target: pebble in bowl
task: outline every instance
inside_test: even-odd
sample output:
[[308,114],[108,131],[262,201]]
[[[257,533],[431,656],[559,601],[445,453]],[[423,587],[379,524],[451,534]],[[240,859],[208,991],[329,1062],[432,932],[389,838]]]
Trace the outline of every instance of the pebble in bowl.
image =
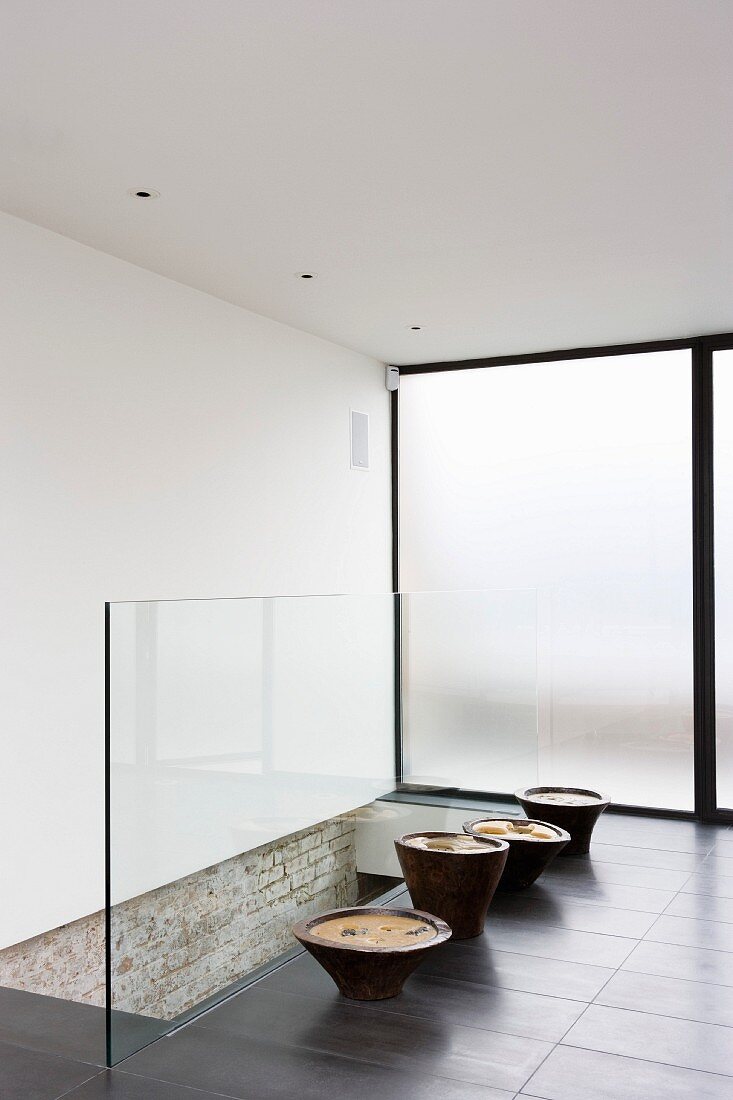
[[527,888],[541,875],[570,841],[570,834],[558,826],[540,820],[525,818],[504,819],[481,817],[464,823],[463,828],[466,834],[481,838],[488,836],[501,838],[509,843],[509,850],[506,865],[499,884],[501,890],[518,890]]
[[580,855],[589,853],[592,833],[597,820],[610,803],[608,796],[590,789],[570,787],[544,786],[535,786],[521,789],[515,792],[515,797],[528,817],[542,820],[566,830],[572,838],[562,852],[563,856]]

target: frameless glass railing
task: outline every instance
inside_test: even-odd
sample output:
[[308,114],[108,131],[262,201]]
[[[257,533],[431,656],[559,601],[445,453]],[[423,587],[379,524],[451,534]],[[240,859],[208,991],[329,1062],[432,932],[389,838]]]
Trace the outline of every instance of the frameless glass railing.
[[287,597],[110,604],[108,608],[107,989],[108,1059],[112,1065],[256,979],[260,971],[298,950],[290,929],[302,918],[378,896],[399,882],[393,840],[412,828],[460,828],[463,806],[433,795],[461,790],[510,791],[537,778],[536,617],[533,591]]
[[297,597],[111,604],[108,613],[108,759],[108,953],[109,1060],[112,1064],[173,1027],[294,944],[289,931],[294,921],[315,911],[356,902],[358,892],[352,811],[394,788],[394,597],[389,595]]

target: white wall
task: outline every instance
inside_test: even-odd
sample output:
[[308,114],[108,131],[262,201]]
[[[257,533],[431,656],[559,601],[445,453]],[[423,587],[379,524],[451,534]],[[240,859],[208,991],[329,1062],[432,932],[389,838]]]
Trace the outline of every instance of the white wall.
[[[388,589],[389,511],[388,399],[377,362],[262,318],[16,219],[0,214],[1,507],[0,578],[3,624],[0,654],[3,781],[0,802],[0,877],[6,902],[0,909],[0,945],[17,941],[99,908],[103,895],[103,601]],[[349,469],[349,407],[370,413],[372,468],[368,474]]]

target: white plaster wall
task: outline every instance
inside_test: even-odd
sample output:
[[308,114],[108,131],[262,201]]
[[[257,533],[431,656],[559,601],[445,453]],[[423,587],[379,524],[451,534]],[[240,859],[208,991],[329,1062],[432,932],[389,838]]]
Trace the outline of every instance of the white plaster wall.
[[[378,362],[255,315],[6,215],[0,215],[0,579],[3,625],[0,648],[3,795],[0,799],[0,873],[5,901],[0,910],[0,946],[19,941],[100,908],[103,881],[103,601],[345,591],[378,592],[388,590],[389,512],[388,400]],[[371,414],[371,471],[367,474],[349,467],[349,407]]]

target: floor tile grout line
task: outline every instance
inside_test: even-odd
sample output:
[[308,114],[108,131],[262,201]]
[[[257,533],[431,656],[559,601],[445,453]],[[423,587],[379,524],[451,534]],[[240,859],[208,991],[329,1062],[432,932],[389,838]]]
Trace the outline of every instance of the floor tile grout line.
[[[676,1069],[684,1069],[694,1073],[702,1073],[728,1080],[729,1075],[721,1074],[716,1071],[700,1070],[689,1069],[689,1067],[681,1067],[669,1063],[657,1062],[641,1058],[635,1055],[626,1055],[615,1052],[603,1051],[598,1051],[591,1048],[572,1046],[572,1044],[565,1044],[566,1048],[576,1050],[586,1051],[590,1053],[600,1054],[605,1057],[622,1061],[635,1061],[647,1063],[655,1065],[664,1065]],[[535,1100],[548,1100],[548,1098],[539,1097],[539,1094],[527,1093],[522,1090],[514,1100],[521,1100],[521,1097],[528,1096]]]
[[[661,913],[654,911],[629,909],[619,905],[607,904],[603,902],[586,901],[585,899],[569,895],[562,895],[563,900],[585,907],[593,912],[609,910],[609,909],[623,913],[637,914],[656,919]],[[581,929],[562,924],[547,924],[543,923],[543,927],[555,927],[570,931],[580,932],[593,935],[603,935],[618,938],[635,938],[631,936],[598,931],[594,929]],[[521,917],[507,916],[503,914],[493,914],[498,920],[520,922],[527,918]],[[546,903],[549,899],[526,895],[517,895],[531,902]],[[465,946],[471,949],[469,944],[458,941],[452,941],[455,946]],[[490,907],[487,920],[491,920],[493,911]],[[667,894],[671,891],[663,891]],[[671,904],[671,900],[667,904]]]
[[[431,978],[457,985],[465,985],[475,988],[495,989],[513,993],[517,993],[546,998],[550,1000],[560,1000],[585,1004],[590,1003],[587,998],[576,996],[559,996],[511,985],[505,985],[488,981],[473,981],[463,978],[453,978],[444,974],[435,974],[429,971],[419,970],[417,975],[426,978]],[[541,959],[548,962],[556,963],[560,966],[578,966],[589,969],[602,970],[614,970],[612,966],[606,966],[599,964],[553,959],[542,956],[521,954],[522,958]],[[511,955],[520,953],[497,948],[494,953]],[[451,946],[464,946],[457,942]],[[277,992],[290,992],[284,989]],[[214,1006],[213,1011],[220,1006]]]
[[[597,1006],[597,1000],[609,983],[617,976],[624,964],[631,956],[642,941],[644,937],[637,937],[634,945],[628,953],[614,969],[612,974],[611,974],[577,1018],[553,1047],[553,1051],[549,1052],[542,1064],[549,1058],[550,1054],[560,1046],[571,1046],[574,1044],[565,1041],[570,1033],[581,1021],[592,1006]],[[522,1087],[522,1092],[525,1087],[538,1072],[541,1067],[538,1066]],[[673,897],[668,904],[670,904],[675,899]],[[657,917],[651,927],[656,923]],[[674,896],[680,891],[678,890]]]
[[554,1045],[552,1051],[548,1052],[547,1056],[543,1061],[533,1072],[523,1085],[520,1091],[521,1093],[555,1050],[562,1045],[567,1046],[573,1045],[564,1042],[570,1032],[583,1018],[591,1006],[596,1004],[597,997],[601,994],[608,984],[616,975],[619,971],[621,966],[637,947],[639,940],[626,957],[619,965],[603,984],[594,997],[592,1001],[588,1002],[583,1010],[558,1041]]
[[168,1079],[156,1077],[148,1074],[144,1074],[135,1073],[129,1070],[122,1070],[117,1067],[115,1067],[108,1072],[121,1074],[143,1081],[150,1081],[175,1088],[188,1090],[194,1094],[200,1094],[213,1100],[255,1100],[254,1097],[245,1098],[236,1096],[235,1094],[215,1092],[207,1089],[201,1089],[196,1086],[173,1082]]
[[[656,916],[668,916],[680,919],[703,921],[709,923],[727,925],[733,925],[733,898],[729,899],[723,899],[719,898],[715,895],[698,895],[683,891],[680,891],[664,910]],[[700,917],[689,914],[668,913],[668,909],[680,895],[687,897],[703,897],[721,901],[731,901],[731,920],[724,920],[711,917]]]
[[[513,954],[520,955],[524,958],[537,958],[542,959],[548,962],[554,962],[566,965],[572,965],[593,966],[600,969],[613,969],[612,964],[592,963],[585,962],[575,959],[563,959],[551,956],[513,949],[511,951],[505,947],[500,948],[496,946],[496,951],[502,951],[507,954]],[[632,939],[635,947],[639,941],[633,937],[614,937],[617,939]],[[561,931],[577,931],[575,930],[562,928]],[[609,935],[605,938],[612,938]],[[471,950],[469,947],[464,950]],[[457,944],[454,946],[461,946]]]
[[[614,1006],[600,1004],[598,1000],[607,986],[621,971],[624,965],[642,942],[660,942],[644,940],[649,932],[654,928],[661,916],[665,914],[666,910],[683,890],[684,886],[695,872],[693,871],[678,889],[663,911],[657,917],[645,934],[638,939],[634,947],[615,969],[613,974],[611,975],[577,1019],[566,1032],[564,1036],[554,1045],[553,1050],[562,1045],[573,1049],[588,1050],[602,1054],[612,1053],[592,1047],[577,1046],[571,1042],[566,1041],[570,1032],[583,1018],[591,1006],[611,1009],[615,1011],[627,1011],[632,1012],[645,1010],[619,1008]],[[663,1019],[681,1019],[684,1023],[697,1022],[678,1017],[670,1017],[659,1013],[648,1012],[644,1014]],[[660,1065],[669,1065],[674,1068],[693,1068],[691,1067],[677,1066],[672,1063],[666,1063],[653,1059],[642,1059],[638,1060]],[[532,1078],[539,1071],[540,1067],[538,1067],[522,1087],[522,1091]],[[711,1026],[727,1026],[714,1024]],[[720,1074],[721,1077],[726,1075]],[[627,1056],[617,1055],[621,1057]]]
[[69,1062],[81,1066],[88,1066],[91,1070],[101,1071],[106,1067],[100,1062],[90,1062],[83,1058],[77,1057],[54,1050],[47,1049],[36,1046],[30,1046],[10,1038],[0,1038],[0,1046],[5,1045],[36,1054]]
[[[558,1047],[564,1045],[564,1041],[570,1032],[583,1018],[591,1006],[596,1003],[596,998],[601,994],[611,980],[616,976],[624,962],[628,959],[638,946],[640,939],[636,938],[633,946],[628,953],[616,968],[608,968],[613,970],[591,1001],[587,1003],[576,1019],[566,1030],[560,1038],[554,1043],[552,1048],[547,1054],[540,1064],[535,1068],[521,1087],[520,1094],[528,1084]],[[633,937],[623,937],[631,939]]]
[[[632,973],[647,977],[651,977],[666,978],[671,977],[675,980],[696,982],[696,979],[674,978],[673,975],[662,974],[652,971],[626,968],[622,971],[625,973]],[[733,989],[733,985],[724,984],[719,982],[697,982],[697,984],[703,984],[728,989]],[[693,950],[704,950],[715,951],[715,949],[694,948]],[[673,945],[665,944],[662,946],[681,946],[679,945]],[[653,943],[657,941],[646,941]]]
[[[621,905],[610,903],[605,900],[595,901],[591,896],[568,892],[574,890],[574,882],[570,880],[560,881],[549,877],[538,880],[537,885],[543,889],[552,889],[553,893],[560,897],[583,902],[589,905],[602,905],[613,908],[626,908]],[[608,888],[615,890],[632,890],[641,892],[667,895],[675,893],[677,888],[646,887],[633,884],[615,883],[597,880],[590,885],[603,889]],[[526,897],[540,900],[545,896],[527,892]],[[633,912],[657,912],[657,909],[628,909]],[[579,878],[578,883],[588,885],[586,881]]]
[[95,1080],[105,1072],[104,1068],[94,1067],[97,1071],[83,1081],[78,1083],[71,1089],[57,1095],[53,1100],[64,1100],[64,1098],[73,1097],[74,1093],[86,1087],[89,1083],[91,1081]]
[[661,912],[642,938],[648,942],[661,942],[659,941],[650,941],[645,939],[656,925],[661,917],[667,914],[668,909],[684,890],[684,887],[688,884],[691,879],[697,872],[693,871],[688,876]]
[[[605,859],[601,857],[594,859],[593,864],[608,867],[632,867],[652,871],[658,871],[686,873],[690,873],[687,867],[660,866],[655,863],[642,863],[634,862],[631,856],[627,859]],[[560,872],[565,864],[560,864],[558,868],[554,863],[549,873]],[[701,853],[678,853],[682,855],[686,855],[693,859]],[[668,855],[675,855],[674,850],[669,850]],[[650,851],[653,849],[635,849],[639,851]],[[708,859],[708,852],[701,859]]]
[[[574,932],[584,935],[603,936],[614,939],[634,939],[634,936],[626,935],[610,932],[604,932],[596,930],[582,929],[574,928],[568,925],[547,923],[543,922],[542,928],[555,928],[563,931]],[[508,917],[503,916],[498,919],[505,921],[518,924],[527,922],[521,918]],[[663,914],[648,914],[648,916],[653,916],[655,919],[653,923],[656,923],[656,919]],[[629,910],[620,910],[623,912],[634,912]],[[598,906],[599,910],[606,907]],[[617,907],[607,907],[610,908],[619,908]],[[589,965],[598,965],[596,964],[586,964]]]
[[[515,1086],[505,1088],[500,1085],[490,1085],[485,1082],[468,1080],[443,1073],[439,1074],[422,1068],[418,1065],[405,1067],[390,1064],[361,1057],[339,1053],[316,1046],[307,1046],[300,1044],[289,1044],[278,1039],[252,1040],[251,1041],[291,1051],[302,1051],[316,1054],[335,1059],[342,1063],[372,1066],[393,1073],[413,1074],[417,1073],[438,1080],[452,1081],[458,1084],[489,1088],[510,1093]],[[507,1036],[503,1033],[490,1033],[512,1038],[522,1038],[529,1042],[552,1046],[551,1041],[532,1039],[528,1037]],[[149,1079],[169,1084],[177,1085],[180,1083],[163,1078],[150,1077]],[[221,1096],[230,1100],[230,1094],[214,1094],[217,1098]],[[231,1100],[244,1100],[240,1097],[231,1097]],[[229,1034],[233,1038],[232,1033],[217,1032],[221,1035]],[[200,1030],[215,1031],[209,1028]]]
[[[554,1043],[558,1041],[515,1031],[498,1031],[494,1028],[482,1027],[478,1025],[455,1021],[451,1021],[450,1026],[456,1028],[464,1028],[490,1034],[501,1035],[540,1042]],[[544,998],[551,1001],[569,1001],[573,1004],[587,1004],[588,1002],[519,990],[509,990],[505,987],[489,986],[485,984],[475,983],[483,989],[496,989],[508,992],[523,993],[527,996]],[[400,1012],[381,1009],[385,1016],[403,1018],[416,1021],[421,1021],[438,1026],[439,1022],[433,1017],[416,1015],[407,1011]],[[356,1004],[352,1005],[335,1002],[339,1007],[351,1011],[379,1012],[379,1001],[366,1003],[374,1008]],[[325,999],[310,995],[282,990],[277,990],[278,995],[303,999],[323,1004]],[[232,1035],[230,1030],[208,1025],[207,1030],[213,1030]],[[474,983],[461,983],[470,986]],[[460,980],[455,980],[457,985]],[[440,979],[448,981],[452,979]]]
[[[632,1008],[628,1006],[614,1005],[594,1001],[593,1003],[602,1008],[609,1008],[617,1011],[632,1012],[669,1020],[676,1020],[685,1023],[701,1024],[707,1026],[725,1028],[733,1032],[733,1023],[729,1024],[723,1024],[716,1021],[700,1020],[684,1016],[677,1016],[662,1012],[656,1012],[652,1010],[643,1008]],[[717,986],[717,988],[731,988],[729,987]],[[700,984],[715,984],[713,983],[697,983]],[[624,972],[627,973],[639,973],[637,972]],[[683,979],[672,979],[675,980],[685,980]]]
[[[719,952],[722,954],[733,954],[733,945],[729,947],[701,947],[696,944],[682,943],[672,940],[657,938],[659,939],[647,939],[648,932],[644,938],[643,942],[648,943],[657,943],[669,946],[694,949],[695,950],[707,950]],[[692,917],[682,917],[678,919],[694,921],[700,923],[704,919]],[[716,922],[710,921],[709,923],[719,924],[723,927],[726,927],[726,922]],[[659,916],[675,916],[668,914],[662,914]],[[649,932],[653,931],[652,927]]]
[[[585,1006],[578,1016],[569,1026],[563,1034],[553,1045],[541,1062],[532,1072],[522,1085],[519,1091],[522,1092],[525,1087],[539,1071],[544,1064],[559,1046],[563,1044],[564,1040],[571,1030],[576,1026],[586,1013],[588,1009],[595,1001],[590,1001],[585,1004]],[[614,971],[604,983],[598,993],[602,991],[617,971]]]
[[[673,1062],[661,1061],[657,1059],[645,1058],[638,1055],[616,1055],[620,1057],[626,1057],[650,1064],[664,1066],[674,1069],[680,1069],[698,1073],[714,1075],[726,1080],[733,1080],[733,1074],[726,1074],[716,1070],[706,1070],[691,1066]],[[569,1049],[591,1051],[597,1054],[615,1054],[616,1052],[603,1051],[593,1047],[578,1046],[572,1043],[563,1044]]]

